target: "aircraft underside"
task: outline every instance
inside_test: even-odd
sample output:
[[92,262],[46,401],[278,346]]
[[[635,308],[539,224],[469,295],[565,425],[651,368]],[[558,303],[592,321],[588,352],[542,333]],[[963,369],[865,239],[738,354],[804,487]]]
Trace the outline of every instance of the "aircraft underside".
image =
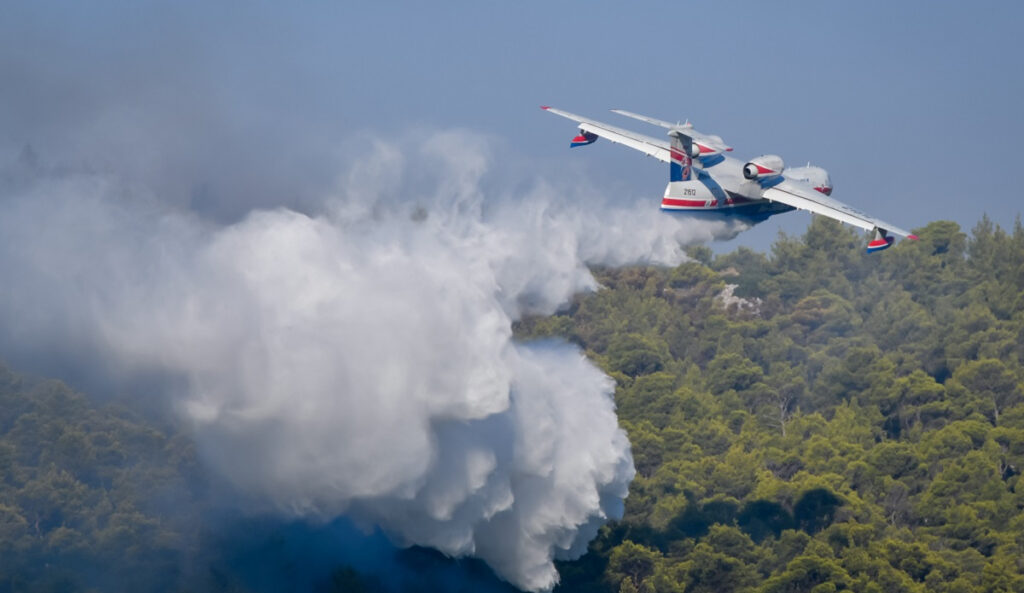
[[[760,197],[761,185],[744,179],[738,175],[723,175],[719,181],[703,170],[697,170],[688,181],[670,181],[666,187],[661,204],[661,209],[667,212],[692,214],[705,219],[739,219],[750,224],[762,222],[773,215],[791,211],[795,209],[791,206]],[[718,161],[717,168],[728,168],[730,163]]]
[[663,198],[661,208],[665,212],[693,216],[709,220],[736,219],[753,224],[763,222],[771,216],[796,210],[791,206],[763,199],[753,200],[739,196],[735,196],[731,203],[720,205],[716,203],[709,204],[705,202],[695,203],[685,203],[688,201],[669,198]]

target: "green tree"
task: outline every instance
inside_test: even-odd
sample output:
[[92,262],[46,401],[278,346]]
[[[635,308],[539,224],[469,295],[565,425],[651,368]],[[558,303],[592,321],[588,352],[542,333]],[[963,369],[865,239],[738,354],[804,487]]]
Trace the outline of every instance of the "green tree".
[[959,367],[954,374],[951,383],[953,389],[964,389],[970,395],[982,402],[982,411],[991,414],[993,424],[998,424],[1000,411],[1024,401],[1020,387],[1016,379],[1000,360],[983,359],[968,362]]
[[632,587],[639,591],[644,591],[643,582],[653,575],[661,559],[660,553],[656,550],[626,540],[611,550],[607,571],[607,575],[612,584],[621,585],[623,580],[629,580]]
[[634,333],[612,339],[609,345],[607,354],[609,363],[613,369],[620,371],[631,377],[635,377],[656,372],[663,369],[669,356],[667,344],[661,339]]

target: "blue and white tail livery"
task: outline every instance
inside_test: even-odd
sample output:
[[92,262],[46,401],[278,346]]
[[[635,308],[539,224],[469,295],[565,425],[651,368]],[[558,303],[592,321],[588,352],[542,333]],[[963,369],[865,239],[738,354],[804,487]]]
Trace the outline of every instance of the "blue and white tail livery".
[[670,182],[689,181],[692,179],[692,170],[693,158],[699,155],[699,150],[695,152],[694,149],[695,145],[690,137],[677,131],[669,132],[670,140]]

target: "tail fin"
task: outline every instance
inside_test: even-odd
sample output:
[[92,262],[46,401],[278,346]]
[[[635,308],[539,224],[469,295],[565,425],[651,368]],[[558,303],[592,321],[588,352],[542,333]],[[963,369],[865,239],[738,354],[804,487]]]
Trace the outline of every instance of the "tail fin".
[[669,135],[671,137],[670,156],[670,181],[689,181],[692,177],[692,157],[694,148],[692,138],[678,131],[673,130]]

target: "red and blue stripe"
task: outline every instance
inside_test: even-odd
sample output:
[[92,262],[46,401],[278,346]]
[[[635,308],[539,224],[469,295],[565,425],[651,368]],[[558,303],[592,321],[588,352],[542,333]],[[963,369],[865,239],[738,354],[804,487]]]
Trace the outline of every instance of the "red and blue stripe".
[[868,253],[872,253],[886,249],[892,245],[894,241],[894,237],[881,237],[872,240],[868,243],[867,250]]
[[571,142],[570,147],[575,147],[587,145],[591,144],[597,140],[598,138],[597,134],[586,132],[581,132],[581,134],[574,137]]

